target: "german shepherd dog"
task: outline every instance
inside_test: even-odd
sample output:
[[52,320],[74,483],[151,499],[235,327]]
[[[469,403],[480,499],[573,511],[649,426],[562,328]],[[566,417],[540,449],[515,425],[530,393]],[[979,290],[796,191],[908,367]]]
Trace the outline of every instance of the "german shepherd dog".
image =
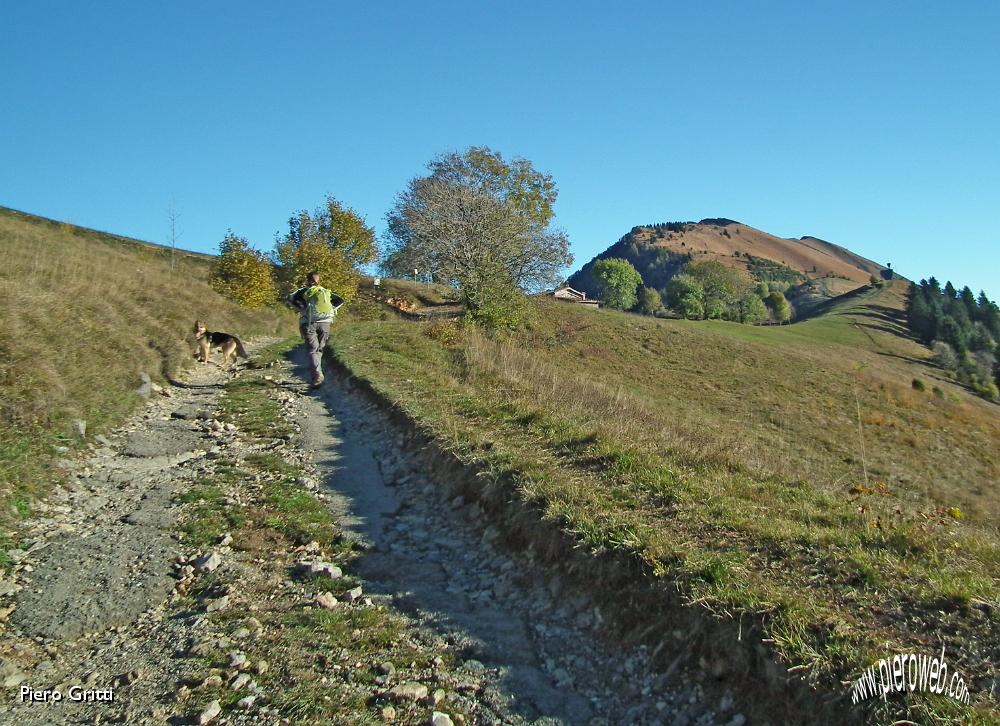
[[223,354],[222,367],[226,367],[231,357],[235,363],[234,353],[245,359],[249,357],[240,339],[235,335],[223,332],[209,332],[203,322],[198,320],[194,327],[194,335],[199,347],[199,360],[204,363],[208,363],[210,353],[212,349],[220,350]]

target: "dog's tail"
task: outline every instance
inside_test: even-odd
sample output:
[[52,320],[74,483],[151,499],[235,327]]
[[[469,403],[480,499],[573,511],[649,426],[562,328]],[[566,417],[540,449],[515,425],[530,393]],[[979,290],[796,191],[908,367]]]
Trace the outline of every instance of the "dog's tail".
[[248,360],[249,356],[241,340],[237,337],[233,336],[235,340],[236,344],[236,350],[238,355],[243,358]]

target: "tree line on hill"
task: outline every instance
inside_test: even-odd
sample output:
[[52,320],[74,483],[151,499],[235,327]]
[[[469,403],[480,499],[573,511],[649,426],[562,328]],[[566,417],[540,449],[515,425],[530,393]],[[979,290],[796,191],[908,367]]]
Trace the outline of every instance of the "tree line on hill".
[[464,152],[442,153],[427,164],[427,174],[413,178],[399,194],[386,218],[388,227],[381,256],[374,231],[358,214],[331,197],[315,212],[299,211],[289,219],[287,231],[276,238],[272,252],[258,251],[244,238],[230,232],[224,238],[210,278],[215,290],[251,308],[277,303],[300,283],[306,272],[314,270],[321,274],[322,283],[349,302],[356,294],[362,267],[378,260],[383,274],[405,277],[415,274],[459,289],[469,318],[489,329],[508,329],[517,325],[525,306],[524,295],[559,283],[561,270],[573,262],[566,233],[551,226],[557,191],[551,176],[535,170],[529,161],[518,157],[508,160],[487,147],[471,147]]
[[958,380],[986,398],[997,400],[1000,381],[1000,365],[997,360],[997,351],[1000,340],[1000,308],[981,291],[978,298],[967,285],[959,292],[949,280],[942,289],[938,280],[932,277],[913,286],[908,295],[906,305],[906,316],[909,329],[921,342],[931,347],[938,365],[954,374]]
[[782,280],[756,280],[744,271],[724,266],[719,261],[689,261],[667,281],[663,293],[648,284],[642,275],[629,260],[622,258],[606,258],[594,261],[590,271],[597,289],[598,298],[608,307],[655,315],[667,310],[688,319],[720,319],[750,324],[771,320],[784,323],[791,319],[793,311],[784,294],[790,283]]

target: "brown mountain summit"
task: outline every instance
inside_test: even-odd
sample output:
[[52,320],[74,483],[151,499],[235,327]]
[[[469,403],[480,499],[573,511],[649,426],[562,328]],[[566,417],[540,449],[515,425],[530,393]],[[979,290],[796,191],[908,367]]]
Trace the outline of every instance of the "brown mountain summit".
[[721,218],[710,218],[695,222],[673,222],[638,226],[570,277],[569,285],[596,294],[590,275],[590,270],[594,261],[613,257],[628,259],[642,273],[646,285],[660,289],[688,261],[716,260],[727,266],[746,270],[756,276],[768,277],[777,274],[797,284],[828,277],[824,285],[835,295],[867,283],[872,274],[880,275],[886,268],[843,247],[814,237],[782,238],[732,220]]

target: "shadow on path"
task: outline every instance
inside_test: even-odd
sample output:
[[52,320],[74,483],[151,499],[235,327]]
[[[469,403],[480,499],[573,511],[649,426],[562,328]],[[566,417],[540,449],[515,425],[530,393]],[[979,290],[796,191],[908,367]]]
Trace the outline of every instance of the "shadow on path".
[[[324,387],[302,399],[302,447],[313,454],[345,530],[359,541],[363,552],[354,565],[366,582],[366,590],[391,597],[393,604],[424,626],[444,636],[465,661],[470,673],[489,683],[478,696],[503,723],[667,723],[666,704],[677,701],[703,723],[715,723],[691,690],[679,693],[681,686],[651,672],[644,648],[614,650],[598,636],[597,625],[601,617],[587,598],[562,593],[560,583],[531,566],[523,556],[506,553],[493,545],[499,533],[478,518],[478,506],[446,500],[447,488],[433,481],[401,447],[401,437],[382,412],[330,374]],[[296,376],[306,380],[305,354],[301,348],[292,353]]]

